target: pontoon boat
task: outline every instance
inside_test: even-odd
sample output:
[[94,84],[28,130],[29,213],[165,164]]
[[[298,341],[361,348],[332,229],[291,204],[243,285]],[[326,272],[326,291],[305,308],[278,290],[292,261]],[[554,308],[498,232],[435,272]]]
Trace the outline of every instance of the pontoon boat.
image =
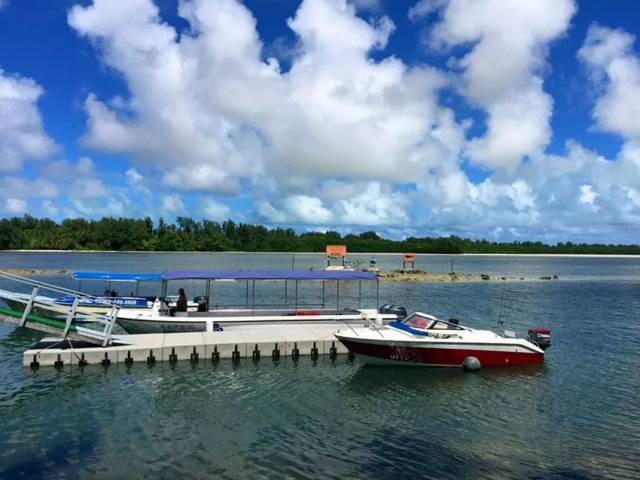
[[[204,308],[196,312],[173,312],[163,300],[157,300],[150,311],[123,309],[118,313],[118,322],[128,333],[161,333],[205,331],[212,332],[239,325],[277,323],[300,323],[310,325],[321,323],[351,322],[355,325],[361,325],[371,321],[388,321],[398,317],[393,314],[381,314],[377,311],[378,300],[377,276],[368,272],[352,271],[278,271],[261,270],[257,271],[168,271],[163,274],[163,296],[167,294],[167,281],[184,281],[192,282],[197,280],[206,281]],[[241,306],[218,306],[213,303],[212,287],[215,282],[244,282],[246,286],[245,304]],[[261,304],[257,301],[256,288],[256,281],[277,282],[283,283],[286,301],[283,305]],[[299,293],[299,284],[303,281],[315,281],[322,284],[322,299],[314,303]],[[358,290],[357,303],[349,308],[341,304],[341,282],[357,282]],[[363,282],[376,282],[376,306],[370,309],[360,308]],[[330,307],[326,301],[326,294],[329,289],[335,301]]]

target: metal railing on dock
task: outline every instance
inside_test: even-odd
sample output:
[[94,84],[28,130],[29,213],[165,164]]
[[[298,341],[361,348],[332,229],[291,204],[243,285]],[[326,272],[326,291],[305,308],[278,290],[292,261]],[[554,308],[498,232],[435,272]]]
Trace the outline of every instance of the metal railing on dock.
[[[0,312],[4,318],[11,321],[19,326],[52,333],[60,333],[63,340],[73,331],[75,337],[106,346],[112,344],[112,331],[117,319],[119,307],[115,305],[110,306],[108,313],[101,314],[78,310],[83,299],[94,300],[99,300],[99,297],[29,278],[2,271],[0,271],[0,278],[9,281],[32,287],[31,295],[0,291],[0,299],[4,300],[10,307],[8,311]],[[40,296],[41,289],[72,297],[71,306],[56,303],[54,299]],[[94,329],[80,326],[75,323],[76,319],[81,319],[85,322],[100,325],[101,329]],[[25,304],[20,317],[17,318],[15,309],[11,308],[11,304]],[[42,311],[44,314],[35,314]]]

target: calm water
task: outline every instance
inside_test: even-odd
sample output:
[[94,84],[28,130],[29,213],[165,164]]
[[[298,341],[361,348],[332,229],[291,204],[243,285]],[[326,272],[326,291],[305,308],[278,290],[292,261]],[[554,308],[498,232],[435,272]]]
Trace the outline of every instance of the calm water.
[[[222,362],[218,366],[189,363],[103,367],[27,370],[21,368],[22,352],[39,338],[39,334],[0,324],[0,478],[199,478],[215,476],[232,478],[638,478],[640,457],[640,314],[640,258],[455,257],[455,271],[532,276],[559,274],[560,281],[542,282],[431,284],[423,283],[381,284],[381,299],[445,316],[463,319],[471,326],[494,328],[501,309],[505,327],[523,333],[529,325],[551,326],[554,342],[543,367],[491,369],[469,374],[457,369],[369,368],[340,356],[335,363],[305,359],[296,364],[286,358],[278,364],[263,359],[259,364]],[[144,254],[1,254],[0,267],[131,270],[162,270],[166,268],[291,268],[291,257],[270,255]],[[433,271],[450,271],[450,257],[427,256],[418,258],[418,267]],[[295,255],[295,268],[321,267],[322,256]],[[377,257],[383,268],[397,265],[399,257]],[[244,289],[221,292],[242,301]]]

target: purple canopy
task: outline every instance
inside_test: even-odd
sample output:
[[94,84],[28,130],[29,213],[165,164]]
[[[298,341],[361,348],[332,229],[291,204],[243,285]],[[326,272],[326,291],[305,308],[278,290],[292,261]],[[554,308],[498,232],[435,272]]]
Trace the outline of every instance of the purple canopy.
[[191,270],[183,271],[179,270],[164,272],[163,277],[166,280],[279,280],[352,280],[373,281],[378,279],[375,274],[367,272],[346,270],[332,271],[288,271],[266,270],[241,271],[229,270],[215,270],[211,271]]

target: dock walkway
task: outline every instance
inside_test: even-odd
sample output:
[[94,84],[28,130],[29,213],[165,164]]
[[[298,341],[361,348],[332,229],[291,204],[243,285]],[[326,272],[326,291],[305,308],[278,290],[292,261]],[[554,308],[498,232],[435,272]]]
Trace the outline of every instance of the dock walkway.
[[80,348],[34,348],[24,352],[23,363],[24,367],[55,366],[81,366],[89,364],[101,364],[106,365],[122,363],[127,364],[138,362],[154,363],[164,361],[174,362],[179,360],[206,361],[216,362],[222,359],[276,360],[286,357],[296,359],[301,356],[317,357],[321,355],[328,355],[332,358],[349,351],[333,336],[337,330],[350,328],[348,324],[336,322],[336,324],[288,325],[260,325],[249,327],[229,327],[221,332],[204,332],[128,335],[114,335],[115,346]]

